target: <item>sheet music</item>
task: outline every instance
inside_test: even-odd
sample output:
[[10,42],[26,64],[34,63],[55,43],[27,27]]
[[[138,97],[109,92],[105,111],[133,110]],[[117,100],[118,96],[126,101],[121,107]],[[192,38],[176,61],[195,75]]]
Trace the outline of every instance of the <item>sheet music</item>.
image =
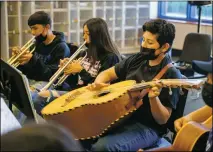
[[21,126],[17,119],[15,117],[6,104],[3,98],[0,98],[1,102],[1,135],[13,130],[20,128],[21,128]]

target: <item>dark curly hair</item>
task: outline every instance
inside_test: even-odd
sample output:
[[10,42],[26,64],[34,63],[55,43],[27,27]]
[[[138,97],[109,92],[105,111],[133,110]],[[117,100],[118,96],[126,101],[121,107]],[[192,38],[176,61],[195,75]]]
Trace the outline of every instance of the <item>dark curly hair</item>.
[[172,24],[167,22],[167,21],[160,19],[155,19],[147,22],[142,26],[143,32],[148,31],[152,33],[152,34],[156,34],[157,36],[157,40],[160,45],[161,46],[165,44],[166,43],[168,43],[170,46],[171,47],[173,43],[173,41],[175,37],[175,26]]

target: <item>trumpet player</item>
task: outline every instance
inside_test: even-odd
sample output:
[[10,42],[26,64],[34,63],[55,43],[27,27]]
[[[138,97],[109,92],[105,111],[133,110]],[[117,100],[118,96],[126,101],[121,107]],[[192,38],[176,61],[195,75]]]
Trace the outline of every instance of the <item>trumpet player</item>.
[[[61,59],[70,55],[70,52],[65,40],[64,34],[61,32],[52,31],[51,28],[51,19],[49,15],[43,11],[38,11],[31,15],[28,20],[28,24],[31,30],[31,34],[36,37],[35,38],[35,42],[34,46],[33,46],[22,55],[18,58],[19,65],[18,68],[20,70],[30,79],[38,81],[48,81],[49,79],[55,72],[58,68],[58,65]],[[18,47],[14,47],[12,50],[12,54],[13,56],[17,55],[22,51]],[[32,53],[29,51],[33,48],[36,50]]]
[[[79,54],[79,57],[66,67],[63,73],[70,76],[66,80],[70,87],[69,90],[77,89],[77,88],[88,85],[88,84],[93,82],[98,74],[103,71],[113,66],[121,60],[121,57],[117,49],[110,36],[106,22],[100,18],[91,18],[84,23],[83,28],[83,38],[86,42],[85,46],[87,47],[86,51]],[[33,95],[34,106],[39,114],[43,107],[45,106],[54,99],[67,92],[62,90],[61,91],[55,90],[45,90]],[[63,59],[65,60],[61,60],[59,67],[63,66],[67,59]],[[86,58],[82,59],[85,55],[86,52],[87,54]]]

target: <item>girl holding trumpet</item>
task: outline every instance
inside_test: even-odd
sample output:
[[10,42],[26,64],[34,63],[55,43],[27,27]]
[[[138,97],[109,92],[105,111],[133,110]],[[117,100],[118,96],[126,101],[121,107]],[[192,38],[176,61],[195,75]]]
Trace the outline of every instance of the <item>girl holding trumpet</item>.
[[[98,74],[103,71],[113,66],[121,60],[121,57],[117,49],[110,36],[106,22],[100,18],[93,18],[86,21],[83,26],[83,38],[86,42],[85,46],[87,47],[86,51],[80,54],[78,60],[75,60],[68,65],[64,70],[64,74],[69,75],[66,81],[70,86],[70,90],[76,89],[80,87],[85,86],[93,82]],[[33,94],[33,99],[35,108],[39,114],[44,106],[46,106],[49,102],[67,92],[65,91],[45,90],[38,93]],[[68,59],[65,59],[60,61],[59,67],[61,67],[65,64]],[[83,56],[84,58],[87,53],[86,57],[82,61]]]

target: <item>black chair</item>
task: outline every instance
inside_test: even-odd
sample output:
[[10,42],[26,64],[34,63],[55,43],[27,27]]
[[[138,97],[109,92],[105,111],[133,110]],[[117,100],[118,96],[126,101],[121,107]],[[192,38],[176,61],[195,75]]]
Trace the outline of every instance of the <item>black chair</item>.
[[78,48],[78,46],[73,43],[66,42],[67,45],[70,51],[70,56],[72,56]]
[[128,57],[124,54],[121,54],[121,59],[123,60],[127,58]]
[[211,52],[212,41],[211,36],[207,34],[195,33],[189,33],[185,38],[184,44],[183,48],[182,53],[179,60],[173,64],[181,71],[181,73],[184,75],[189,78],[197,78],[206,77],[204,76],[194,76],[194,71],[192,68],[192,60],[208,61],[210,60]]

